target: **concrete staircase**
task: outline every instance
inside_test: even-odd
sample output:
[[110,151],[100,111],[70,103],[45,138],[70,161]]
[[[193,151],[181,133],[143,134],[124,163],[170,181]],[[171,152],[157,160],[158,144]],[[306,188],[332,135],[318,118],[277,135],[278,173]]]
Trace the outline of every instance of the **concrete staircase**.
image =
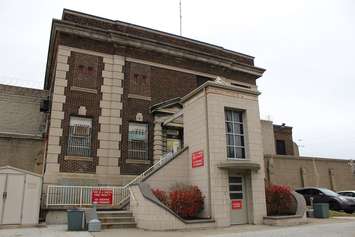
[[103,229],[114,228],[134,228],[137,226],[136,225],[132,212],[124,210],[115,211],[109,210],[111,211],[97,211],[97,214],[100,221]]

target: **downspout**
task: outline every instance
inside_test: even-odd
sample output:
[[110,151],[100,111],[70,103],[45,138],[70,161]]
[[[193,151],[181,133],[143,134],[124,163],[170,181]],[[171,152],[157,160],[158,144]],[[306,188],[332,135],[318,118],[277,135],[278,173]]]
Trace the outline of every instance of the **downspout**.
[[208,104],[206,87],[204,87],[204,96],[205,102],[204,104],[205,108],[205,112],[206,118],[205,116],[206,132],[206,146],[207,162],[208,168],[207,166],[208,176],[208,186],[209,192],[208,190],[209,208],[209,213],[210,219],[212,216],[212,209],[211,190],[211,186],[210,165],[210,151],[209,153],[210,148],[209,129],[208,110]]

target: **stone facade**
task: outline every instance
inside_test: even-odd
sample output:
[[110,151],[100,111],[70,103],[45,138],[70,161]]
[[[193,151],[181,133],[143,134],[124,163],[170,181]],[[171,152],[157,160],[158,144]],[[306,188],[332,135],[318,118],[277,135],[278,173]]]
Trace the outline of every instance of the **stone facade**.
[[189,165],[189,156],[188,148],[185,148],[179,156],[168,163],[162,168],[158,170],[145,181],[151,188],[164,190],[168,190],[175,185],[184,184],[190,184],[189,173],[187,168]]
[[[210,176],[211,208],[212,206],[211,214],[216,220],[218,226],[226,226],[230,225],[230,214],[229,216],[230,204],[227,196],[228,190],[228,172],[218,168],[218,164],[227,160],[226,148],[225,123],[225,119],[224,112],[225,108],[232,108],[245,111],[246,117],[245,126],[246,133],[247,155],[246,159],[261,165],[260,169],[256,172],[252,171],[250,175],[249,200],[251,205],[248,208],[250,209],[249,222],[255,224],[262,223],[262,218],[265,214],[266,210],[265,203],[264,176],[262,138],[259,114],[259,109],[256,91],[244,91],[237,88],[228,86],[224,89],[216,88],[211,83],[211,87],[206,86],[207,89],[186,102],[184,109],[189,110],[189,103],[196,104],[196,108],[192,110],[192,114],[188,116],[188,112],[184,110],[184,125],[186,129],[185,135],[186,143],[190,148],[192,152],[199,149],[206,151],[206,164],[210,169],[209,174],[202,174]],[[200,139],[196,137],[187,140],[187,129],[191,129]],[[206,136],[208,138],[204,145],[198,144],[205,141],[201,138]],[[194,119],[198,119],[199,123],[192,123]],[[200,112],[201,108],[206,110]],[[200,127],[201,132],[197,132]],[[202,175],[196,172],[198,176]]]
[[[190,185],[197,185],[204,197],[204,209],[199,217],[213,221],[206,226],[226,227],[231,225],[231,200],[229,196],[229,173],[235,171],[242,174],[246,177],[245,205],[248,213],[247,219],[245,223],[262,224],[266,211],[264,181],[265,174],[263,160],[262,137],[258,106],[258,92],[254,90],[246,90],[233,86],[220,84],[213,82],[208,82],[201,87],[193,91],[182,99],[183,109],[185,149],[168,163],[152,174],[144,181],[144,185],[148,184],[150,188],[159,188],[165,190],[179,182]],[[137,187],[134,187],[131,197],[131,206],[139,228],[150,229],[185,229],[189,227],[180,220],[160,206],[147,200]],[[247,158],[242,160],[228,160],[226,151],[225,108],[231,108],[243,110],[245,114],[245,127],[247,150]],[[203,152],[203,165],[194,166],[193,156],[195,152]],[[254,170],[239,167],[239,162],[257,164],[260,169]],[[234,163],[233,170],[226,170],[221,168],[220,163]],[[157,216],[165,220],[153,221]]]
[[[47,156],[47,169],[45,175],[45,183],[68,183],[92,185],[103,184],[109,184],[122,185],[128,181],[133,177],[128,176],[120,178],[119,160],[121,155],[120,147],[122,118],[121,118],[123,86],[122,81],[124,77],[123,71],[124,63],[124,58],[120,56],[103,54],[92,51],[63,46],[58,46],[58,52],[57,69],[53,89],[52,108],[50,122]],[[92,157],[87,157],[86,160],[81,157],[67,157],[66,154],[69,120],[71,115],[90,116],[93,121],[93,148]],[[94,84],[80,79],[81,74],[76,71],[78,64],[94,68],[96,72],[91,80],[98,81]],[[95,62],[99,63],[95,67]]]

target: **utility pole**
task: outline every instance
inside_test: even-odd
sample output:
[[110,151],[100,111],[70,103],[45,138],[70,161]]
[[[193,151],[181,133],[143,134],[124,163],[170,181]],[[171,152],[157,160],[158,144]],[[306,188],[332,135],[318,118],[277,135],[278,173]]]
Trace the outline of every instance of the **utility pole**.
[[180,36],[182,36],[182,9],[181,0],[179,1],[179,5],[180,19]]

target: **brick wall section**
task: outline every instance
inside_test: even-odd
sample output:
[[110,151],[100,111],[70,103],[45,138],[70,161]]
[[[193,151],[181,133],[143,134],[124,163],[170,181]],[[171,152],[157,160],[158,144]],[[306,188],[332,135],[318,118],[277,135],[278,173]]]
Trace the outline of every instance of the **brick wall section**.
[[40,102],[47,98],[48,93],[47,91],[39,90],[35,89],[4,85],[0,85],[0,112],[1,116],[0,131],[2,133],[19,133],[36,135],[40,135],[44,132],[45,124],[45,114],[40,112]]
[[[122,159],[121,174],[139,174],[149,167],[153,162],[154,133],[159,132],[157,126],[154,132],[154,117],[150,112],[150,107],[155,104],[170,99],[178,97],[182,97],[197,87],[197,80],[195,75],[161,68],[129,62],[127,62],[125,68],[125,74],[123,100],[122,129]],[[143,122],[148,123],[149,139],[148,137],[149,149],[149,159],[150,163],[146,164],[135,164],[125,162],[128,154],[127,150],[128,144],[128,125],[130,121],[136,121],[136,117],[137,113],[142,113],[143,117]],[[134,74],[136,74],[140,77],[146,76],[150,88],[143,88],[141,89],[135,88],[140,86],[135,83],[131,83],[130,79],[134,78]],[[145,99],[129,98],[129,94],[137,94],[147,98]],[[134,88],[131,89],[132,85]]]
[[227,58],[236,62],[248,65],[254,65],[253,58],[251,57],[244,57],[234,52],[229,51],[225,50],[221,47],[188,39],[170,34],[152,30],[148,30],[144,27],[134,26],[132,24],[115,21],[110,20],[106,19],[103,21],[97,18],[81,16],[71,12],[65,11],[62,18],[64,20],[74,22],[81,25],[95,27],[99,28],[103,30],[112,30],[120,32],[124,32],[126,34],[130,34],[136,37],[140,37],[157,42],[159,42],[163,45],[170,44],[190,50],[200,51],[206,54],[210,54],[216,56]]
[[46,99],[48,95],[48,91],[35,89],[5,85],[0,85],[0,149],[1,153],[0,158],[0,166],[4,166],[8,165],[33,172],[41,174],[43,167],[44,140],[43,135],[45,128],[46,120],[46,114],[40,111],[41,102]]
[[[123,78],[124,58],[116,55],[109,55],[86,50],[73,48],[65,46],[58,46],[58,56],[57,71],[53,89],[52,115],[49,133],[49,146],[47,158],[47,170],[45,178],[45,183],[66,183],[86,185],[108,184],[117,185],[121,185],[129,181],[132,177],[120,177],[119,161],[121,154],[119,145],[121,140],[121,118],[122,100],[121,96],[123,92],[122,83]],[[83,114],[79,114],[79,108],[84,108],[85,113],[84,116],[92,118],[93,129],[92,130],[92,157],[85,160],[73,157],[67,158],[66,154],[67,140],[70,116],[83,116]],[[95,73],[89,81],[85,84],[86,78],[80,78],[80,73],[78,73],[78,66],[90,67]]]
[[5,166],[7,165],[22,169],[40,174],[42,174],[43,162],[43,157],[44,143],[42,139],[17,138],[9,137],[4,137],[0,136],[0,148],[1,152],[0,161],[0,166]]
[[[98,163],[97,150],[98,146],[99,146],[97,137],[99,128],[98,118],[100,113],[99,106],[100,97],[101,97],[100,90],[102,82],[102,78],[101,73],[103,69],[103,65],[102,58],[95,56],[71,51],[70,57],[68,58],[69,70],[67,74],[67,78],[68,84],[64,91],[66,97],[66,101],[63,105],[64,117],[62,121],[63,135],[60,142],[61,146],[61,152],[59,156],[60,172],[91,173],[96,173],[96,164]],[[86,114],[84,116],[92,119],[92,153],[91,155],[92,159],[84,160],[67,160],[66,157],[67,145],[69,133],[69,124],[71,116],[80,116],[78,112],[80,105],[86,108]],[[88,78],[80,78],[82,73],[79,72],[79,65],[85,66],[85,71],[88,66],[92,67],[94,71],[93,76],[89,74]],[[74,88],[87,89],[92,89],[96,90],[96,93],[86,92],[73,90]],[[58,90],[61,87],[54,87],[54,90]]]
[[201,73],[207,73],[213,75],[218,75],[222,77],[228,78],[234,81],[237,81],[254,85],[256,85],[256,77],[252,75],[245,73],[237,71],[233,71],[227,68],[214,66],[207,63],[199,62],[189,59],[172,57],[166,54],[159,53],[138,48],[131,47],[127,46],[118,46],[111,43],[103,42],[64,33],[60,33],[58,36],[58,40],[61,45],[66,45],[66,46],[80,49],[84,49],[101,53],[105,54],[120,55],[131,58],[149,61],[150,62],[159,63],[165,65],[173,66],[181,68],[200,72]]
[[274,133],[275,144],[276,144],[276,140],[283,140],[285,141],[286,151],[286,155],[294,155],[294,147],[292,133],[292,127],[283,127],[278,125],[273,127]]

